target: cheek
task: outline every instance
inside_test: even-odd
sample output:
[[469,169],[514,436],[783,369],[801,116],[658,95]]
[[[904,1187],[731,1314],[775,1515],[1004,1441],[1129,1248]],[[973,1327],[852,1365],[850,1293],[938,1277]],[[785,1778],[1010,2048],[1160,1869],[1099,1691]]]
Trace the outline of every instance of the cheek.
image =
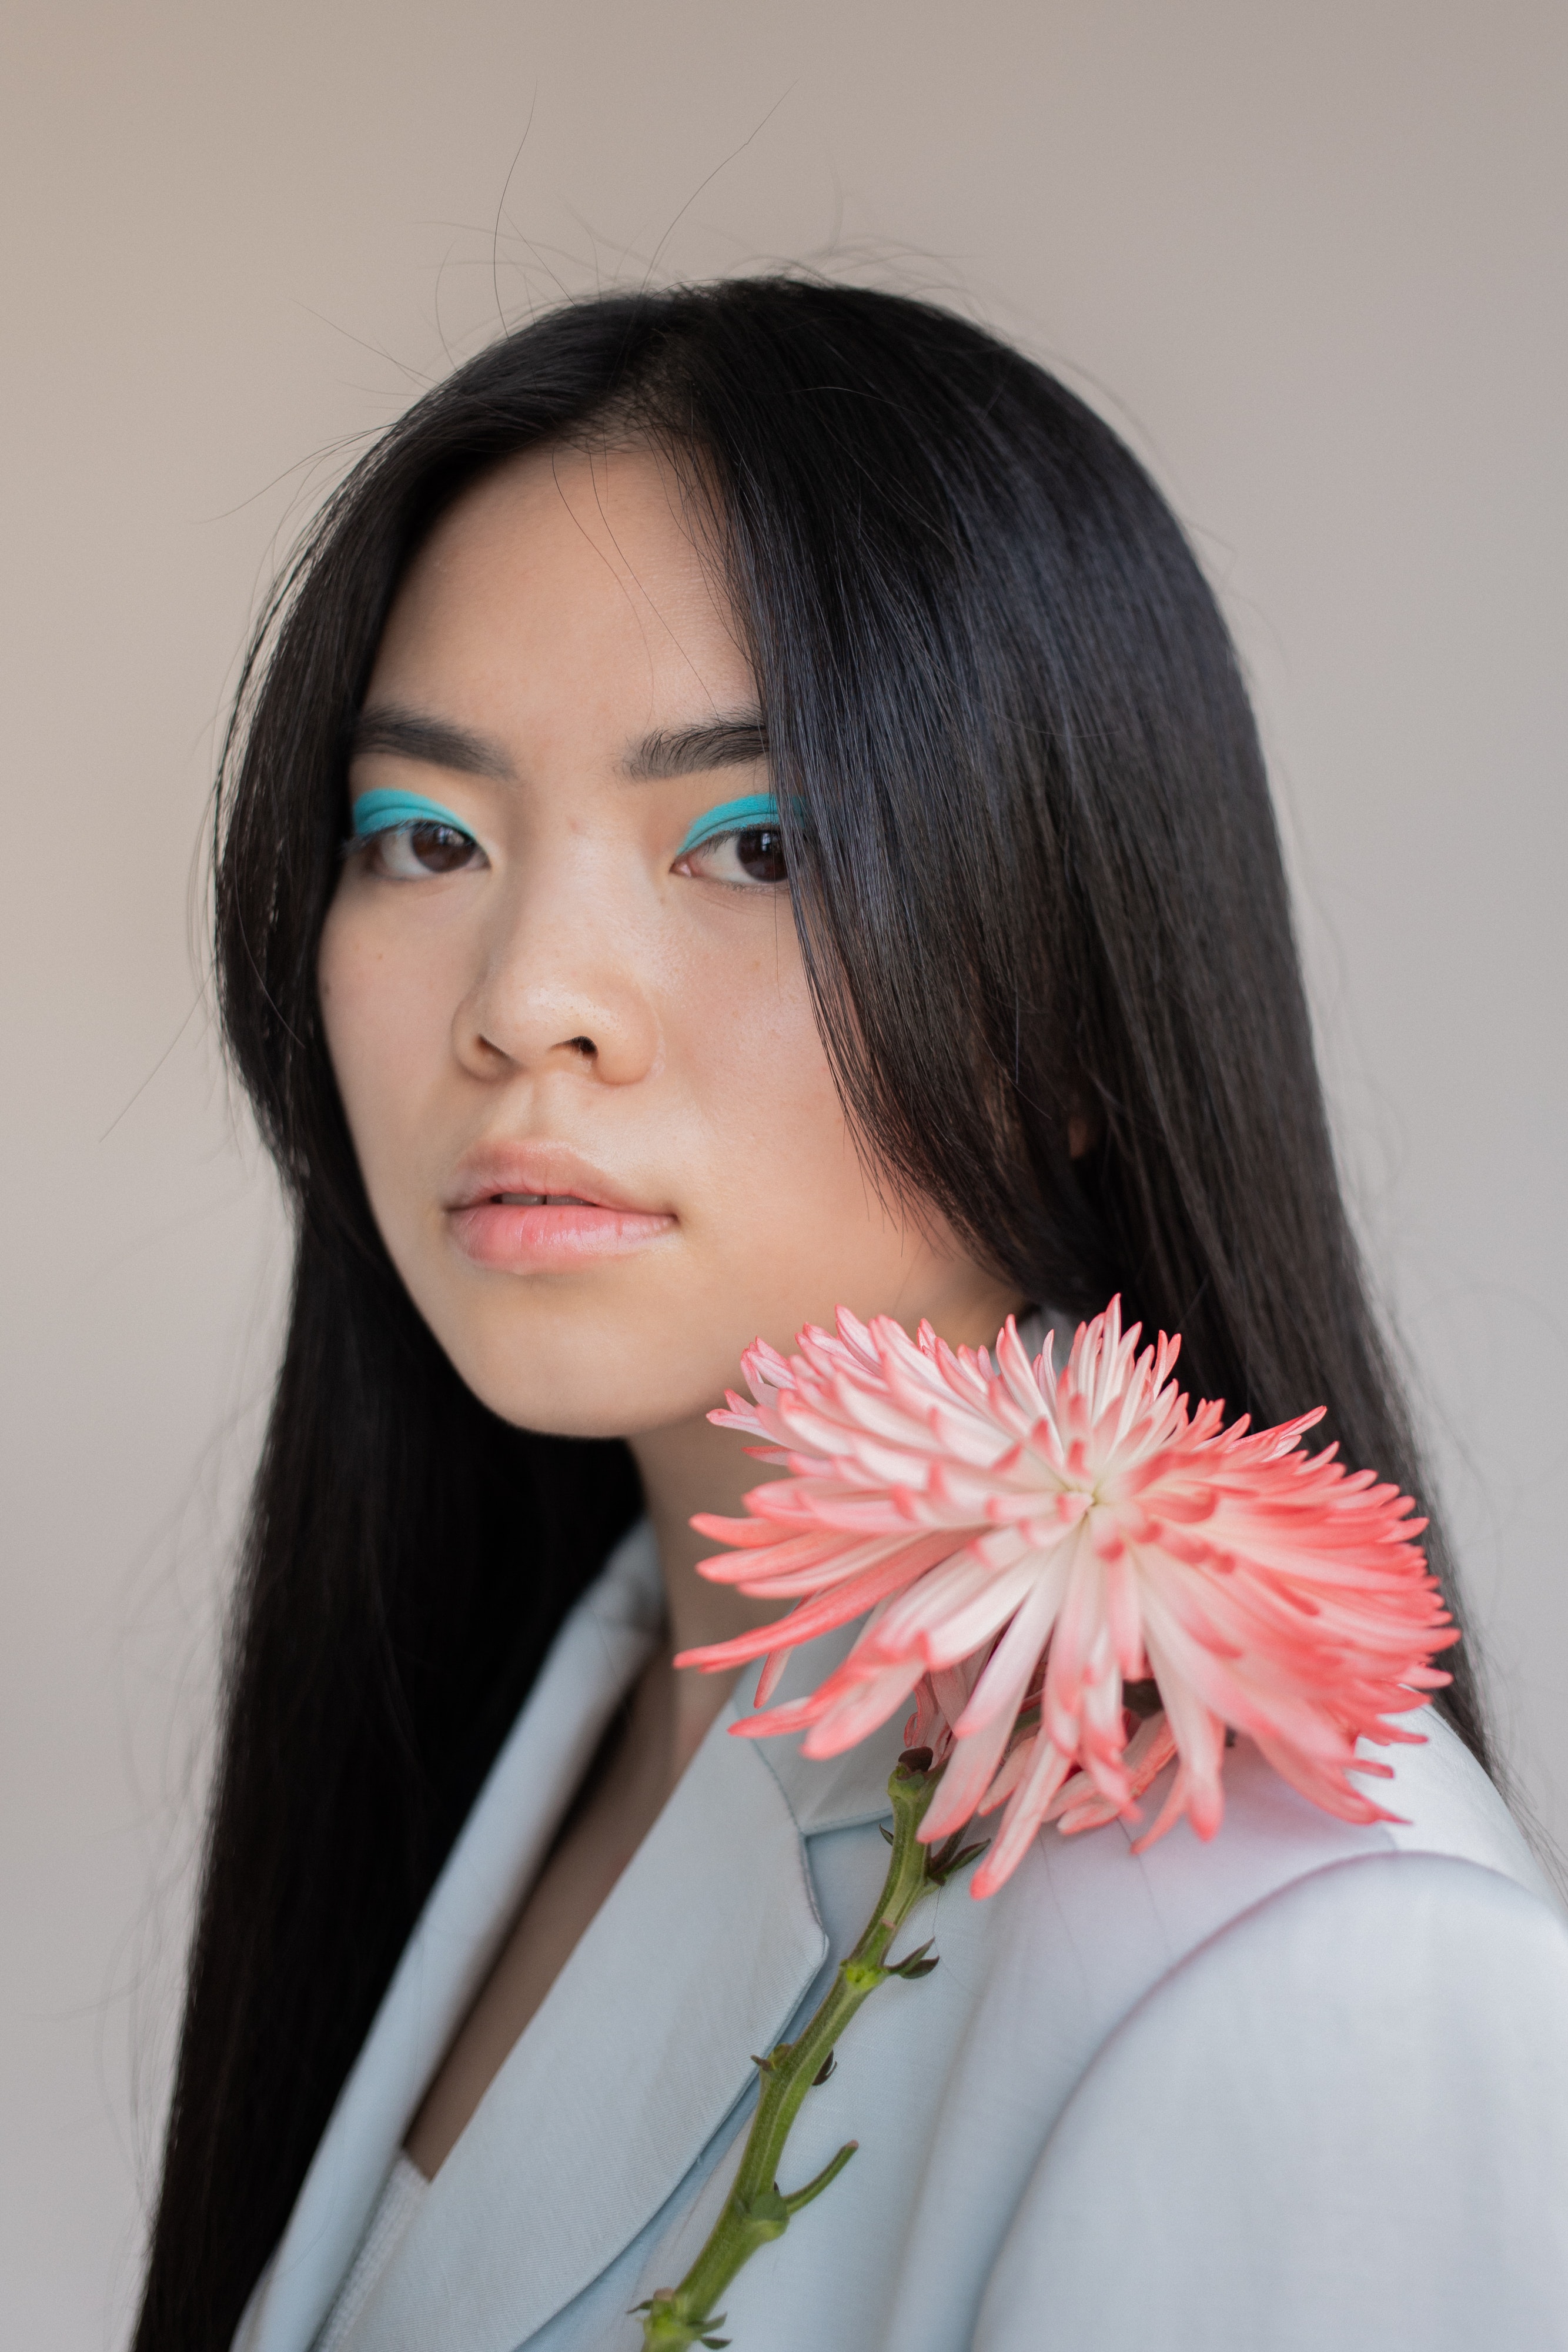
[[361,1165],[379,1219],[395,1218],[399,1192],[413,1191],[418,1162],[408,1143],[424,1129],[423,1109],[448,1057],[454,982],[429,941],[417,958],[396,952],[351,887],[340,892],[329,913],[318,954],[318,985],[326,1042]]
[[804,1115],[815,1130],[836,1104],[827,1057],[819,1035],[798,946],[792,938],[760,946],[703,974],[688,995],[686,1027],[692,1067],[706,1067],[712,1105],[743,1133],[788,1132],[793,1118]]
[[806,1251],[847,1224],[863,1238],[867,1219],[866,1187],[817,1023],[798,947],[792,939],[731,962],[695,1001],[686,1025],[689,1043],[685,1057],[701,1093],[715,1205],[753,1250],[766,1238],[768,1255]]

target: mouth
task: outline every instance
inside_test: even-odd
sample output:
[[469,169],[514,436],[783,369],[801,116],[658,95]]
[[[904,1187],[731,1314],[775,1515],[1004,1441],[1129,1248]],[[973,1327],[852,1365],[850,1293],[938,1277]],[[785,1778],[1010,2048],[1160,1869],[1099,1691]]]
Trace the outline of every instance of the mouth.
[[465,1256],[485,1268],[516,1274],[567,1272],[634,1253],[673,1232],[678,1221],[673,1212],[638,1202],[620,1185],[562,1145],[533,1145],[477,1152],[460,1170],[444,1213],[452,1237]]
[[602,1207],[608,1204],[592,1201],[581,1195],[567,1193],[497,1192],[486,1205],[535,1208],[548,1206]]

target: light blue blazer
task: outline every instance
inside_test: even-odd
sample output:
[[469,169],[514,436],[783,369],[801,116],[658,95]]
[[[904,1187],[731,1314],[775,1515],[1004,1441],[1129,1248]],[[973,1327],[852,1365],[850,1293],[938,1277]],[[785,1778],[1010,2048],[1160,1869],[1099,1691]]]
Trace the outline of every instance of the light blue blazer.
[[[842,2177],[735,2281],[724,2333],[751,2352],[1543,2352],[1568,2345],[1568,1929],[1506,1809],[1452,1734],[1430,1717],[1428,1745],[1392,1750],[1403,1827],[1343,1825],[1297,1797],[1243,1740],[1227,1760],[1225,1824],[1207,1847],[1184,1824],[1141,1858],[1119,1824],[1068,1841],[1049,1829],[1011,1883],[984,1904],[956,1884],[911,1922],[910,1943],[936,1934],[936,1975],[880,1990],[846,2035],[831,2081],[810,2094],[786,2155],[784,2189],[803,2183],[850,2137],[861,2148]],[[631,1535],[563,1628],[413,1935],[235,2342],[250,2352],[637,2352],[633,2305],[685,2272],[722,2203],[755,2094],[752,2061],[805,2015],[870,1912],[884,1871],[885,1785],[900,1728],[831,1764],[805,1761],[793,1742],[733,1740],[721,1718],[430,2185],[398,2153],[426,2085],[491,1963],[612,1711],[660,1633],[657,1566],[646,1528]]]

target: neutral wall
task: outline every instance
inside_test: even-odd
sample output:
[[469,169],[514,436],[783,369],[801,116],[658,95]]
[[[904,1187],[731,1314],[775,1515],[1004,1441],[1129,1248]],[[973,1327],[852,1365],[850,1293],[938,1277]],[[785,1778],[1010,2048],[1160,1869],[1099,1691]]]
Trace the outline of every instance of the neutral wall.
[[1286,824],[1340,1136],[1373,1256],[1416,1360],[1513,1763],[1546,1822],[1568,1839],[1568,1593],[1559,1530],[1568,1277],[1563,1223],[1565,27],[1560,0],[410,0],[52,5],[12,0],[4,138],[8,515],[5,541],[4,1243],[7,1266],[0,2004],[0,2337],[38,2352],[89,2352],[123,2337],[162,2100],[231,1533],[265,1396],[286,1252],[268,1183],[219,1075],[201,967],[193,864],[224,688],[259,583],[347,448],[494,329],[566,289],[800,259],[955,299],[1057,363],[1133,436],[1196,534],[1250,662]]

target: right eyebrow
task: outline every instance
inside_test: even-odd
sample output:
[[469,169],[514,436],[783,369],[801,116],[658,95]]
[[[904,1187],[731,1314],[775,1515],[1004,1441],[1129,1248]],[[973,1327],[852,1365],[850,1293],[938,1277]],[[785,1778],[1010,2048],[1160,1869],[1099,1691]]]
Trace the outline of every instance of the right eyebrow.
[[350,760],[372,753],[385,753],[450,772],[479,776],[504,782],[515,782],[515,770],[504,751],[487,739],[461,726],[392,705],[385,705],[361,711],[348,743]]

